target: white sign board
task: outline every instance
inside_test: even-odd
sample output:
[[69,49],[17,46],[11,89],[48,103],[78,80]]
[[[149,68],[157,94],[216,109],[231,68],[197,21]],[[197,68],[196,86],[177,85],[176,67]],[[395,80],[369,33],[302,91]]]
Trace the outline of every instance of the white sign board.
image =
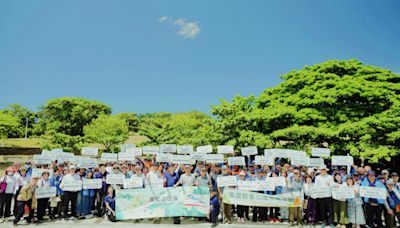
[[161,153],[157,155],[156,160],[158,162],[171,162],[171,154],[167,153]]
[[74,159],[75,155],[73,153],[61,152],[57,152],[56,158],[58,163],[63,163],[67,161],[74,161]]
[[123,183],[123,187],[124,189],[137,188],[143,188],[143,178],[141,177],[130,177],[132,178],[124,179]]
[[118,154],[114,153],[109,153],[103,152],[101,155],[101,161],[106,162],[116,162],[117,160]]
[[98,148],[94,147],[82,147],[81,151],[81,155],[86,156],[90,156],[97,157],[98,155]]
[[312,167],[319,167],[325,165],[324,163],[324,159],[322,158],[310,158],[309,161],[309,166]]
[[315,199],[320,198],[327,198],[331,197],[331,191],[330,187],[327,187],[315,186],[311,188],[311,197]]
[[387,191],[385,188],[375,187],[365,186],[361,186],[360,189],[360,196],[362,197],[378,199],[386,199],[387,197]]
[[158,178],[153,178],[149,179],[146,179],[146,187],[158,188],[162,188],[164,184],[163,180]]
[[309,166],[309,157],[303,156],[305,157],[301,156],[294,156],[292,157],[291,157],[290,161],[292,166]]
[[157,155],[159,152],[159,147],[157,146],[144,146],[143,149],[143,154],[148,155]]
[[134,157],[137,157],[142,156],[143,152],[141,147],[134,147],[132,148],[126,148],[125,152],[128,153],[130,153],[134,155]]
[[251,147],[242,147],[241,150],[242,155],[244,156],[257,155],[258,153],[257,147],[253,146],[249,146]]
[[50,175],[49,175],[50,177],[53,176],[53,170],[48,169],[44,169],[34,168],[33,167],[31,177],[33,178],[37,177],[41,178],[44,171],[48,171]]
[[177,147],[177,153],[180,154],[191,154],[194,150],[193,151],[193,146],[191,145],[180,145],[178,146]]
[[311,151],[312,156],[317,157],[330,157],[330,154],[331,152],[329,148],[312,148]]
[[275,186],[286,186],[286,181],[285,177],[268,177],[267,179],[266,177],[266,182],[270,182]]
[[235,156],[233,157],[228,157],[228,164],[232,166],[245,166],[245,158],[242,156]]
[[237,185],[239,190],[252,191],[275,191],[275,186],[270,182],[263,181],[259,180],[255,181],[248,181],[238,180]]
[[342,200],[346,199],[355,198],[355,193],[353,188],[343,186],[341,187],[334,187],[332,190],[332,197],[333,199]]
[[62,182],[63,187],[62,190],[65,191],[78,191],[82,190],[82,181],[80,180],[67,180],[63,179]]
[[219,145],[217,148],[217,152],[220,154],[232,154],[234,153],[234,149],[232,145]]
[[32,159],[34,164],[51,164],[54,158],[54,156],[46,155],[41,155],[35,154]]
[[198,146],[196,149],[197,152],[204,153],[212,153],[213,149],[211,145],[207,145],[203,146]]
[[353,162],[353,157],[351,156],[343,156],[333,155],[332,158],[332,165],[337,166],[344,166],[353,165],[354,161]]
[[274,157],[269,157],[260,155],[256,155],[255,157],[255,161],[254,161],[256,165],[265,165],[272,166],[274,165],[274,161],[275,161]]
[[82,181],[83,185],[83,189],[101,189],[102,187],[102,179],[98,179],[98,178],[96,179],[85,179]]
[[216,164],[217,163],[224,163],[224,159],[223,154],[207,154],[205,157],[206,163]]
[[130,152],[125,151],[127,152],[122,152],[118,153],[118,161],[133,161],[135,160],[135,156],[134,152],[128,151]]
[[176,153],[177,148],[176,144],[161,144],[160,147],[160,153]]
[[217,183],[218,187],[236,186],[237,186],[237,180],[236,176],[220,176],[218,177],[217,178]]
[[176,164],[191,164],[192,157],[189,155],[172,155],[172,162]]
[[302,157],[306,156],[306,153],[304,151],[300,151],[291,149],[271,149],[273,154],[273,157],[288,158],[298,157]]
[[122,185],[125,178],[125,175],[121,174],[110,174],[106,176],[106,183],[108,184],[117,185],[115,184],[120,184]]
[[55,197],[56,195],[56,187],[37,187],[35,191],[35,196],[37,199],[46,198]]
[[195,152],[191,153],[190,155],[193,160],[200,161],[205,161],[205,158],[207,154],[206,154]]
[[121,144],[120,147],[120,152],[126,152],[126,149],[129,148],[133,148],[136,146],[133,144]]
[[78,165],[80,168],[94,168],[98,166],[98,162],[97,159],[88,157],[82,157],[79,162]]

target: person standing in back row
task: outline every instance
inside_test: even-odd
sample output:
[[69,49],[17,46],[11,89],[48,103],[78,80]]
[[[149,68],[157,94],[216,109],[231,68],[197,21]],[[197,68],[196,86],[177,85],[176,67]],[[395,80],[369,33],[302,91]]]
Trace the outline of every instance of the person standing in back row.
[[[320,211],[321,214],[320,214],[323,225],[329,226],[333,226],[333,204],[332,197],[327,197],[323,198],[319,198],[318,201],[318,207]],[[320,175],[319,175],[315,177],[315,186],[317,186],[323,188],[332,188],[334,184],[334,181],[332,176],[327,173],[328,169],[327,169],[326,165],[324,165],[320,167]]]
[[64,219],[68,218],[68,206],[70,201],[71,203],[71,213],[72,217],[77,218],[76,210],[76,206],[77,196],[78,191],[65,190],[64,187],[64,183],[69,182],[69,183],[77,181],[80,181],[80,176],[75,173],[76,169],[77,168],[73,165],[72,164],[69,168],[69,174],[65,175],[61,182],[60,187],[64,192],[65,201],[64,208],[64,214],[63,212]]

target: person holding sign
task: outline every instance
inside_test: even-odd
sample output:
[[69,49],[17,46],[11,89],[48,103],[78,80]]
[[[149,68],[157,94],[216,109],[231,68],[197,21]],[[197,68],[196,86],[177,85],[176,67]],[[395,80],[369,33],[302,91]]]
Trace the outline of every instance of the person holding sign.
[[[348,223],[347,208],[347,206],[346,199],[333,199],[333,205],[334,221],[337,225],[343,228],[345,228]],[[342,183],[342,177],[341,173],[337,172],[334,175],[334,183],[333,188],[339,188],[339,189],[343,186]]]
[[64,219],[67,219],[69,206],[68,208],[68,206],[71,201],[71,215],[75,218],[77,218],[76,211],[76,207],[77,195],[78,191],[66,190],[64,188],[64,183],[69,182],[81,181],[79,175],[75,173],[76,169],[77,168],[73,165],[72,164],[69,168],[69,173],[63,177],[63,178],[60,184],[60,188],[64,191],[64,196],[65,198],[63,215]]
[[[83,215],[87,217],[89,217],[89,216],[91,212],[91,208],[93,207],[94,203],[94,199],[96,194],[96,190],[94,189],[83,189],[82,192],[82,199],[83,197],[82,203],[82,207]],[[92,171],[88,171],[85,178],[83,179],[93,179],[93,173]]]
[[[261,221],[264,222],[267,220],[267,207],[253,207],[253,216],[252,221],[255,222]],[[265,173],[264,169],[260,169],[257,171],[257,175],[253,177],[252,181],[266,181]],[[266,194],[266,191],[258,191],[258,193],[262,193]]]
[[[393,210],[389,207],[386,201],[387,200],[372,198],[364,197],[364,203],[366,215],[366,222],[369,227],[375,227],[375,223],[377,227],[383,227],[382,222],[382,207],[384,204],[387,210],[388,214],[392,215],[393,214]],[[382,188],[386,189],[386,188],[381,182],[377,180],[375,176],[375,172],[371,170],[370,169],[367,173],[367,178],[362,182],[361,186],[367,186],[377,188]]]
[[306,181],[304,185],[304,189],[305,201],[304,207],[306,210],[306,215],[307,219],[313,228],[315,225],[317,221],[317,201],[316,199],[312,197],[311,191],[314,186],[314,185],[313,181],[312,183],[313,177],[312,175],[306,175],[305,179]]
[[[297,168],[293,170],[293,177],[289,178],[288,185],[288,190],[291,191],[297,191],[304,192],[304,183],[301,178],[300,172],[301,171]],[[303,226],[302,217],[302,209],[299,205],[298,207],[290,207],[289,210],[289,218],[290,226],[294,226],[294,220],[296,219],[298,227],[302,227]]]
[[[232,223],[232,210],[231,205],[223,202],[222,205],[223,212],[224,222],[230,224]],[[225,164],[221,169],[222,170],[222,174],[217,177],[223,177],[230,176],[230,174],[228,172],[228,168]],[[224,189],[224,187],[218,187],[218,191],[220,197],[222,198]],[[218,186],[218,182],[217,185]]]
[[[39,198],[41,199],[37,199],[37,218],[38,222],[42,222],[47,208],[48,206],[49,198]],[[52,187],[49,177],[50,174],[47,170],[42,173],[42,177],[37,183],[38,188],[45,187]]]
[[[333,218],[332,197],[326,197],[322,198],[318,198],[318,207],[320,211],[321,212],[320,217],[324,225],[329,226],[333,224]],[[320,175],[316,176],[315,179],[315,186],[322,188],[332,188],[334,182],[332,176],[327,173],[328,169],[327,169],[326,165],[324,165],[320,167]]]
[[35,178],[31,178],[30,184],[26,185],[25,185],[21,188],[20,193],[17,198],[17,213],[15,218],[13,221],[13,225],[16,226],[17,224],[23,216],[25,211],[25,206],[27,206],[29,210],[29,215],[25,220],[29,223],[31,223],[33,218],[35,205],[32,203],[35,202],[35,190],[37,186],[38,177],[33,177]]
[[355,198],[351,198],[347,199],[347,211],[349,223],[351,223],[353,228],[357,228],[366,223],[365,218],[363,207],[362,208],[363,203],[359,193],[359,186],[354,180],[354,179],[348,176],[346,180],[346,183],[347,187],[353,189],[355,194]]
[[395,187],[395,182],[391,179],[390,179],[386,181],[386,185],[388,190],[388,202],[389,206],[394,212],[394,214],[391,214],[385,213],[385,223],[387,228],[392,228],[396,227],[395,215],[398,217],[400,214],[400,194]]
[[[238,222],[240,223],[244,223],[244,217],[245,211],[246,213],[249,209],[249,206],[239,205],[237,205],[237,210]],[[246,181],[246,173],[243,171],[241,171],[238,176],[240,181]]]

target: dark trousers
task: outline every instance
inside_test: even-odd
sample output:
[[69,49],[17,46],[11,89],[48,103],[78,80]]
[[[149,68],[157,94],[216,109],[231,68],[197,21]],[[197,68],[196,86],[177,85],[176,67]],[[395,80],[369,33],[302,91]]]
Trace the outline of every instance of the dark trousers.
[[271,207],[269,208],[270,210],[269,218],[272,219],[278,219],[279,213],[279,208],[277,207]]
[[322,199],[318,199],[318,207],[320,211],[321,214],[320,215],[321,219],[324,224],[329,225],[333,224],[333,205],[332,198],[320,198]]
[[77,196],[77,192],[72,192],[66,191],[64,192],[65,202],[64,207],[64,211],[63,215],[65,219],[66,218],[68,214],[68,210],[69,202],[71,202],[71,214],[73,217],[77,217],[76,214],[76,206]]
[[317,200],[315,199],[309,198],[307,204],[306,215],[308,220],[311,224],[315,224],[317,221]]
[[254,207],[253,210],[253,222],[261,221],[265,221],[267,218],[267,207]]
[[17,198],[19,194],[22,187],[23,186],[19,186],[19,188],[14,196],[14,204],[13,213],[16,217],[18,211],[18,207]]
[[211,223],[214,223],[214,225],[217,221],[218,216],[219,212],[219,211],[218,207],[217,209],[212,207],[211,209],[210,207],[210,217]]
[[29,215],[26,219],[27,222],[30,223],[31,223],[34,214],[34,210],[31,206],[32,204],[32,200],[28,200],[30,201],[17,201],[16,206],[17,204],[17,211],[16,216],[13,222],[15,224],[17,224],[23,216],[25,211],[25,205],[27,205],[29,209]]
[[365,203],[364,205],[366,217],[366,224],[370,227],[383,227],[382,222],[382,209],[381,205],[372,205],[368,203]]
[[13,194],[11,193],[1,193],[0,196],[0,217],[1,219],[4,215],[5,218],[10,217],[11,213],[11,203],[13,198]]
[[48,209],[48,204],[49,198],[40,198],[42,199],[37,199],[37,219],[39,220],[43,220],[43,218],[46,212],[47,207]]
[[96,197],[96,206],[97,216],[101,217],[104,213],[105,209],[104,208],[104,199],[106,195],[106,193],[104,192],[97,192]]
[[240,218],[244,218],[244,215],[246,211],[248,211],[249,206],[248,208],[248,206],[238,205],[237,206],[237,216]]

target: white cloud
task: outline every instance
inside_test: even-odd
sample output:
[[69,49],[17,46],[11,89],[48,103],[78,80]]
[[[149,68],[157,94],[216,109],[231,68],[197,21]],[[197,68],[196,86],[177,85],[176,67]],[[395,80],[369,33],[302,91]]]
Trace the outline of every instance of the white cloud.
[[169,24],[173,26],[177,26],[179,28],[176,34],[185,38],[189,38],[192,39],[196,37],[201,31],[197,21],[191,22],[184,19],[180,19],[180,18],[173,20],[175,19],[165,16],[163,16],[157,19],[161,23],[167,22]]

